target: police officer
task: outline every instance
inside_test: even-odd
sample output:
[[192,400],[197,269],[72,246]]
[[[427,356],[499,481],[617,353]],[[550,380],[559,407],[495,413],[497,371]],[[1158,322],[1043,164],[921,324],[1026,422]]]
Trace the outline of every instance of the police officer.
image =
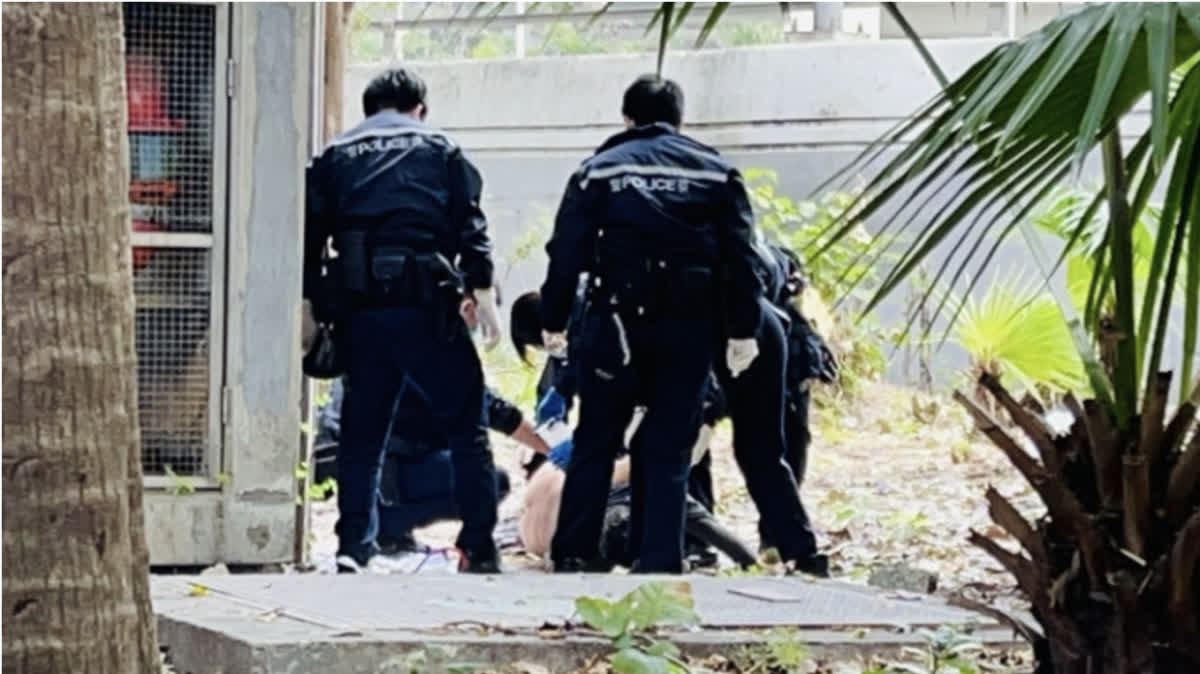
[[[487,349],[498,343],[500,332],[493,285],[493,264],[486,220],[480,208],[481,178],[458,146],[442,132],[424,124],[426,87],[419,77],[405,69],[393,69],[370,81],[363,94],[364,121],[330,142],[308,168],[304,295],[318,324],[333,325],[347,377],[338,462],[338,566],[341,573],[365,570],[377,551],[378,514],[376,500],[384,451],[391,440],[449,448],[453,465],[456,505],[463,522],[457,542],[466,572],[497,572],[498,557],[492,534],[497,518],[496,480],[488,441],[482,367],[458,308],[464,297],[475,302]],[[331,238],[336,256],[326,250]]]
[[565,330],[580,273],[589,272],[587,305],[577,373],[581,405],[551,557],[557,571],[588,570],[596,559],[613,465],[636,402],[649,408],[639,431],[644,437],[640,476],[646,496],[636,572],[682,572],[685,502],[690,453],[699,425],[704,383],[714,360],[712,336],[719,323],[728,320],[727,360],[734,375],[744,370],[757,354],[754,332],[760,320],[760,284],[753,271],[752,213],[740,175],[715,151],[679,133],[684,97],[676,82],[643,75],[626,90],[622,109],[628,129],[607,140],[569,179],[547,250],[550,265],[540,293],[547,351],[562,352],[566,346]]
[[[828,559],[817,552],[816,540],[798,493],[798,479],[803,470],[808,438],[806,415],[800,428],[795,415],[807,412],[807,399],[799,400],[790,395],[789,371],[799,371],[801,363],[809,361],[807,352],[789,350],[789,334],[804,329],[794,321],[803,319],[791,304],[791,298],[801,289],[798,264],[786,249],[756,240],[755,249],[759,254],[757,270],[765,289],[760,301],[762,317],[757,336],[761,354],[741,377],[735,379],[729,369],[718,363],[716,373],[733,426],[734,455],[760,516],[759,531],[763,547],[776,547],[783,560],[798,570],[822,576],[828,575]],[[709,462],[705,461],[692,470],[692,490],[711,494],[711,477],[708,472]]]
[[[438,448],[428,448],[423,451],[396,451],[401,448],[392,442],[384,460],[379,497],[380,522],[378,543],[384,555],[423,550],[413,537],[412,530],[441,521],[460,519],[454,492],[455,478],[450,451]],[[514,404],[489,389],[486,393],[489,429],[517,439],[522,430],[541,445],[534,448],[540,455],[550,451],[532,432],[530,424]],[[503,501],[510,491],[510,480],[506,471],[496,466],[495,475],[498,502]]]
[[811,443],[811,431],[809,425],[809,410],[811,402],[811,384],[814,380],[829,384],[837,381],[839,365],[828,345],[798,308],[795,300],[807,286],[802,264],[794,252],[784,246],[772,245],[770,250],[785,281],[774,303],[782,309],[788,318],[787,333],[788,350],[785,403],[785,436],[787,440],[786,461],[793,472],[798,486],[802,484],[806,472],[808,447]]

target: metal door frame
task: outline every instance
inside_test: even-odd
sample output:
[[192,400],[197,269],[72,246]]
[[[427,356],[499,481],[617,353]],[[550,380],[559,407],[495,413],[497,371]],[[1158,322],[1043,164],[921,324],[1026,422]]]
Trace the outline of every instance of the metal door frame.
[[211,225],[209,233],[131,232],[132,244],[139,247],[205,249],[209,250],[209,279],[210,289],[208,349],[209,353],[208,426],[204,454],[206,474],[172,478],[165,475],[144,475],[144,487],[152,489],[175,489],[179,479],[185,480],[192,489],[211,490],[221,488],[225,453],[225,347],[228,210],[230,92],[228,83],[231,39],[230,4],[211,2],[204,4],[214,6],[213,55],[213,107],[211,137],[212,146],[210,172]]

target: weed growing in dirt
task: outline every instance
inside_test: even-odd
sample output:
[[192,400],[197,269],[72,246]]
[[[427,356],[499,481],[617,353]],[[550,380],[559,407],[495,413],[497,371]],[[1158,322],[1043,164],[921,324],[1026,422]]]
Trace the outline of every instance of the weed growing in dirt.
[[613,671],[618,674],[668,674],[692,671],[681,659],[678,648],[669,641],[652,639],[653,628],[662,625],[693,625],[699,622],[689,584],[685,582],[652,582],[640,586],[615,602],[601,598],[584,596],[577,599],[575,603],[577,613],[591,627],[610,639],[614,650],[609,660]]
[[807,645],[801,641],[795,629],[776,628],[767,632],[762,643],[743,649],[741,653],[733,658],[733,663],[742,674],[761,674],[802,672],[807,671],[809,652]]

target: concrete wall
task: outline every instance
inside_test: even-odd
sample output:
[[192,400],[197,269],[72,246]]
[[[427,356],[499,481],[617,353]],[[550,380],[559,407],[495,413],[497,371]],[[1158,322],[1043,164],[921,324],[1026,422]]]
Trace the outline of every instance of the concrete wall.
[[[1082,3],[1076,2],[1031,3],[1027,2],[983,2],[973,3],[951,2],[909,2],[900,6],[903,15],[916,32],[925,39],[972,36],[1007,36],[1011,11],[1013,33],[1018,36],[1029,33],[1061,15],[1078,9]],[[883,38],[905,38],[904,31],[888,12],[880,10],[880,33]]]
[[[887,129],[935,95],[938,85],[907,40],[865,43],[818,43],[668,54],[666,72],[683,86],[686,96],[686,131],[723,151],[737,166],[770,168],[778,172],[781,192],[800,199],[806,196]],[[537,286],[544,271],[544,257],[538,254],[516,265],[506,260],[531,225],[547,228],[568,175],[605,137],[621,129],[620,96],[634,76],[654,70],[653,54],[409,64],[429,83],[430,120],[446,129],[465,146],[485,177],[485,206],[498,248],[498,267],[507,297]],[[990,39],[935,40],[929,44],[938,61],[952,78],[1000,42]],[[354,66],[346,76],[344,123],[349,126],[362,119],[360,92],[382,66]],[[1033,272],[1027,249],[1019,243],[1001,249],[994,273]],[[964,361],[963,355],[948,346],[935,358],[934,371],[944,382]],[[881,320],[894,324],[899,315],[899,298],[880,309]],[[1085,168],[1084,179],[1098,175],[1094,161]],[[1145,123],[1136,119],[1127,131],[1137,132]],[[904,378],[898,368],[892,368],[893,378]]]
[[290,561],[295,541],[295,508],[301,388],[299,337],[303,207],[303,172],[308,159],[311,122],[311,84],[312,22],[317,5],[298,3],[252,3],[234,5],[234,56],[239,66],[231,119],[231,152],[226,385],[228,392],[225,445],[226,470],[231,479],[224,489],[222,559],[244,562]]

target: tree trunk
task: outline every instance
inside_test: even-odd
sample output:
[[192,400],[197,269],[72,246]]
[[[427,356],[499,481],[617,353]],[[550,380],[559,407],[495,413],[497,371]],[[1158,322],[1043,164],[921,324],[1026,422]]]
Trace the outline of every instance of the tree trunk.
[[1030,523],[1000,493],[991,488],[987,495],[992,520],[1021,544],[1018,552],[1002,546],[987,536],[972,532],[970,540],[993,556],[1015,576],[1046,636],[1033,642],[1040,664],[1038,671],[1059,674],[1104,674],[1200,672],[1200,461],[1200,435],[1194,435],[1186,451],[1176,451],[1195,422],[1200,389],[1166,421],[1165,404],[1171,380],[1170,373],[1156,373],[1155,384],[1134,419],[1142,434],[1123,439],[1105,409],[1094,401],[1080,402],[1069,393],[1063,401],[1076,417],[1069,436],[1056,436],[1037,413],[1020,404],[992,375],[984,373],[978,381],[1037,450],[1034,458],[1015,440],[1017,431],[1005,429],[973,400],[959,393],[954,394],[984,432],[1007,456],[1043,500],[1048,514]]
[[346,40],[347,24],[353,4],[349,2],[326,2],[325,7],[325,24],[324,103],[325,113],[324,117],[323,136],[327,142],[340,132],[342,127],[343,93],[346,56]]
[[19,672],[91,672],[123,674],[158,672],[160,668],[149,596],[148,557],[144,533],[135,368],[122,15],[120,4],[3,4],[3,361],[3,667]]

